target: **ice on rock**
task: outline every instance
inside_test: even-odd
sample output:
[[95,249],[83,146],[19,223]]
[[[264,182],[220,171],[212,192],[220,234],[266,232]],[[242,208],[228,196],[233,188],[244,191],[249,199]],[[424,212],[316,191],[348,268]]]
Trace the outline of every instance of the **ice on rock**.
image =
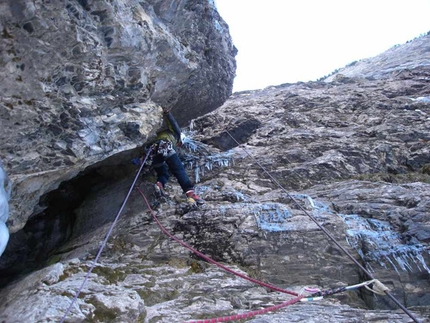
[[[376,262],[386,268],[388,264],[398,271],[411,271],[414,264],[421,271],[426,271],[430,273],[430,269],[423,256],[426,251],[425,247],[418,242],[406,244],[402,241],[400,234],[394,230],[388,222],[372,219],[367,219],[355,214],[338,214],[323,202],[312,199],[308,194],[287,194],[304,206],[316,219],[323,219],[325,215],[336,215],[342,218],[348,228],[346,234],[348,243],[355,248],[365,262]],[[184,162],[187,168],[194,170],[195,181],[199,182],[205,170],[211,170],[215,167],[228,167],[234,164],[234,160],[230,151],[213,153],[207,145],[193,140],[193,132],[188,130],[183,147],[185,151]],[[244,202],[240,207],[247,213],[253,213],[258,227],[262,230],[270,232],[278,232],[291,230],[294,225],[288,222],[295,215],[287,206],[276,203],[257,204],[247,203],[247,197],[236,195],[238,201]]]
[[[426,247],[417,241],[414,241],[407,244],[403,242],[400,234],[394,230],[388,222],[376,219],[362,217],[356,214],[341,214],[331,210],[329,206],[320,201],[316,201],[306,194],[290,194],[291,197],[306,204],[311,210],[311,214],[318,219],[324,214],[331,214],[336,215],[342,218],[348,228],[346,234],[347,241],[360,255],[362,259],[368,263],[373,262],[379,263],[383,267],[392,266],[397,272],[402,271],[413,271],[414,265],[420,271],[425,271],[430,273],[430,269],[424,258],[423,254],[427,252]],[[286,230],[285,221],[293,215],[287,209],[283,210],[281,206],[273,207],[272,205],[270,212],[259,210],[256,217],[257,225],[263,230],[273,232]]]
[[5,171],[4,171],[2,163],[0,159],[0,256],[2,255],[7,245],[9,238],[9,233],[8,229],[6,225],[6,221],[8,220],[9,214],[9,206],[8,202],[10,197],[11,189],[11,183],[8,178]]
[[215,167],[228,167],[233,165],[233,159],[232,155],[230,151],[213,153],[208,146],[203,143],[193,140],[193,132],[189,131],[182,131],[186,136],[183,145],[183,154],[182,158],[186,167],[194,170],[195,182],[199,184],[201,176],[204,176],[205,170],[211,170]]

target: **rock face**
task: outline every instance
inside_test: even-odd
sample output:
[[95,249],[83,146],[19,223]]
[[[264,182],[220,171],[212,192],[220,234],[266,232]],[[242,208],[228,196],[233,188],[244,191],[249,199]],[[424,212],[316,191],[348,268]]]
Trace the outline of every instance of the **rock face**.
[[[386,296],[374,294],[365,288],[353,289],[319,301],[297,303],[275,312],[256,312],[287,302],[296,302],[295,296],[283,292],[310,294],[303,288],[326,290],[367,282],[369,278],[343,251],[348,253],[389,289],[391,294],[408,309],[416,321],[430,323],[430,270],[429,266],[430,218],[429,130],[430,124],[429,67],[422,63],[430,58],[426,45],[430,36],[419,38],[420,59],[406,47],[403,52],[399,46],[390,60],[398,65],[409,62],[410,70],[382,71],[381,63],[373,66],[375,77],[368,75],[340,75],[331,80],[274,86],[261,90],[236,93],[215,111],[195,119],[185,130],[190,138],[181,153],[190,174],[198,183],[197,193],[206,199],[206,205],[197,209],[186,204],[178,184],[173,178],[166,189],[168,196],[158,201],[151,190],[155,177],[150,173],[137,177],[136,189],[131,188],[136,174],[136,166],[126,166],[130,153],[117,154],[93,164],[71,180],[60,182],[59,189],[43,194],[39,208],[44,210],[30,219],[23,229],[12,234],[10,243],[0,261],[0,319],[9,322],[41,322],[60,321],[63,317],[66,322],[203,322],[207,319],[239,315],[248,317],[247,322],[412,322],[411,318]],[[153,10],[165,13],[164,19],[169,20],[169,11],[176,6],[153,5]],[[220,264],[200,258],[193,249],[204,254]],[[331,234],[337,245],[327,238],[321,227]],[[275,291],[265,284],[256,284],[255,280],[278,287]],[[104,240],[114,223],[110,238]]]
[[27,218],[42,211],[35,207],[43,194],[57,188],[61,182],[71,179],[88,166],[120,152],[136,148],[149,139],[160,126],[160,105],[172,110],[181,124],[217,108],[230,96],[235,72],[235,49],[228,31],[228,27],[219,15],[212,1],[183,0],[121,1],[38,1],[3,1],[0,5],[0,76],[2,80],[0,87],[1,157],[15,185],[11,208],[10,228],[13,233],[26,223]]
[[397,45],[375,57],[369,58],[354,62],[344,67],[337,70],[323,80],[330,82],[337,79],[338,80],[346,77],[376,79],[382,79],[396,75],[401,78],[407,78],[411,70],[418,69],[430,66],[430,62],[428,60],[428,37],[417,37],[417,38],[402,45]]

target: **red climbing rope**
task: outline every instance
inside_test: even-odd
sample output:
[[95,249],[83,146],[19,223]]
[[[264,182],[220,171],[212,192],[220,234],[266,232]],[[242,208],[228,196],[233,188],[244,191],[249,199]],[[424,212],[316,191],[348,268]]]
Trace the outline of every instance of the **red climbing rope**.
[[298,296],[298,294],[294,292],[282,289],[277,287],[260,281],[235,271],[219,263],[190,246],[176,237],[166,230],[156,216],[149,203],[146,197],[142,191],[139,187],[137,187],[138,191],[142,196],[155,221],[163,232],[172,239],[180,244],[184,247],[191,251],[205,260],[223,269],[224,270],[237,276],[270,289],[295,296]]
[[226,322],[234,320],[245,319],[250,318],[254,316],[264,314],[271,311],[275,311],[288,306],[296,303],[299,302],[302,297],[300,296],[275,306],[270,307],[250,312],[239,314],[223,317],[207,319],[195,321],[188,321],[184,323],[209,323]]

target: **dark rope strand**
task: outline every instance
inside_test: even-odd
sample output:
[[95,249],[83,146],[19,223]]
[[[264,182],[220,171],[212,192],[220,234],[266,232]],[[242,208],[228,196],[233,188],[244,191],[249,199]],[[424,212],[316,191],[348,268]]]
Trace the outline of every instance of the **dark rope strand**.
[[[285,194],[319,227],[330,239],[338,247],[371,279],[375,279],[373,275],[358,262],[346,249],[339,244],[329,231],[322,226],[315,218],[315,217],[305,210],[288,192],[266,169],[261,163],[244,148],[241,145],[231,134],[227,129],[226,131],[227,133],[236,144],[256,163]],[[412,319],[417,323],[420,323],[409,310],[404,307],[387,289],[384,293],[394,302]],[[221,122],[215,114],[214,115],[219,124]]]
[[79,289],[75,295],[73,299],[65,313],[60,323],[63,323],[75,302],[76,302],[79,295],[82,291],[84,286],[86,283],[100,256],[118,220],[120,215],[122,212],[125,206],[141,172],[151,151],[150,147],[146,156],[139,169],[129,190],[117,214],[106,235],[104,240],[101,245],[98,252]]

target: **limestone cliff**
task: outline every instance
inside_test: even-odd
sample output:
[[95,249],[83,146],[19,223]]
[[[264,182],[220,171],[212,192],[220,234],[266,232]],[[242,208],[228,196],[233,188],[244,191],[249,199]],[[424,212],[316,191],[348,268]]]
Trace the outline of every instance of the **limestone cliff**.
[[[347,73],[316,82],[279,85],[260,90],[235,93],[220,107],[193,120],[184,130],[190,138],[181,153],[190,176],[198,182],[197,191],[207,201],[204,207],[195,209],[186,204],[178,185],[173,178],[166,189],[168,196],[161,200],[156,199],[152,191],[154,179],[151,171],[139,177],[136,186],[143,192],[161,225],[178,239],[240,274],[298,293],[306,287],[324,290],[361,283],[369,279],[320,229],[310,218],[309,213],[360,263],[385,285],[396,298],[422,323],[430,323],[430,271],[429,267],[430,219],[429,129],[430,125],[430,70],[426,63],[430,58],[428,35],[396,48],[395,56],[383,52],[390,66],[380,65],[380,56],[366,61],[366,75]],[[98,261],[93,263],[101,244],[119,211],[139,169],[129,163],[139,150],[122,151],[94,161],[87,155],[82,161],[91,161],[85,169],[69,166],[81,171],[67,181],[62,179],[57,190],[43,190],[34,214],[21,230],[14,232],[0,264],[0,319],[9,322],[41,322],[60,321],[72,303],[64,322],[186,322],[253,312],[280,304],[295,297],[253,283],[205,261],[163,233],[138,190],[133,189]],[[252,316],[246,322],[355,322],[404,323],[413,321],[388,298],[360,288],[325,298],[319,302],[299,303],[281,310]],[[179,2],[161,2],[150,7],[163,23],[172,22],[171,12]],[[97,2],[80,1],[80,13]],[[147,139],[159,124],[158,119],[148,131]],[[160,107],[151,101],[155,119]],[[80,295],[73,304],[72,298],[82,287]],[[219,61],[232,56],[219,55]]]
[[64,1],[18,0],[0,2],[0,76],[2,80],[0,87],[1,157],[14,184],[14,188],[9,226],[12,232],[22,228],[28,218],[40,212],[37,206],[42,195],[57,188],[61,182],[71,179],[87,167],[110,156],[142,145],[160,127],[160,106],[171,109],[182,125],[220,106],[231,93],[235,69],[235,50],[226,24],[219,15],[212,1],[185,0],[117,1],[68,0]]

